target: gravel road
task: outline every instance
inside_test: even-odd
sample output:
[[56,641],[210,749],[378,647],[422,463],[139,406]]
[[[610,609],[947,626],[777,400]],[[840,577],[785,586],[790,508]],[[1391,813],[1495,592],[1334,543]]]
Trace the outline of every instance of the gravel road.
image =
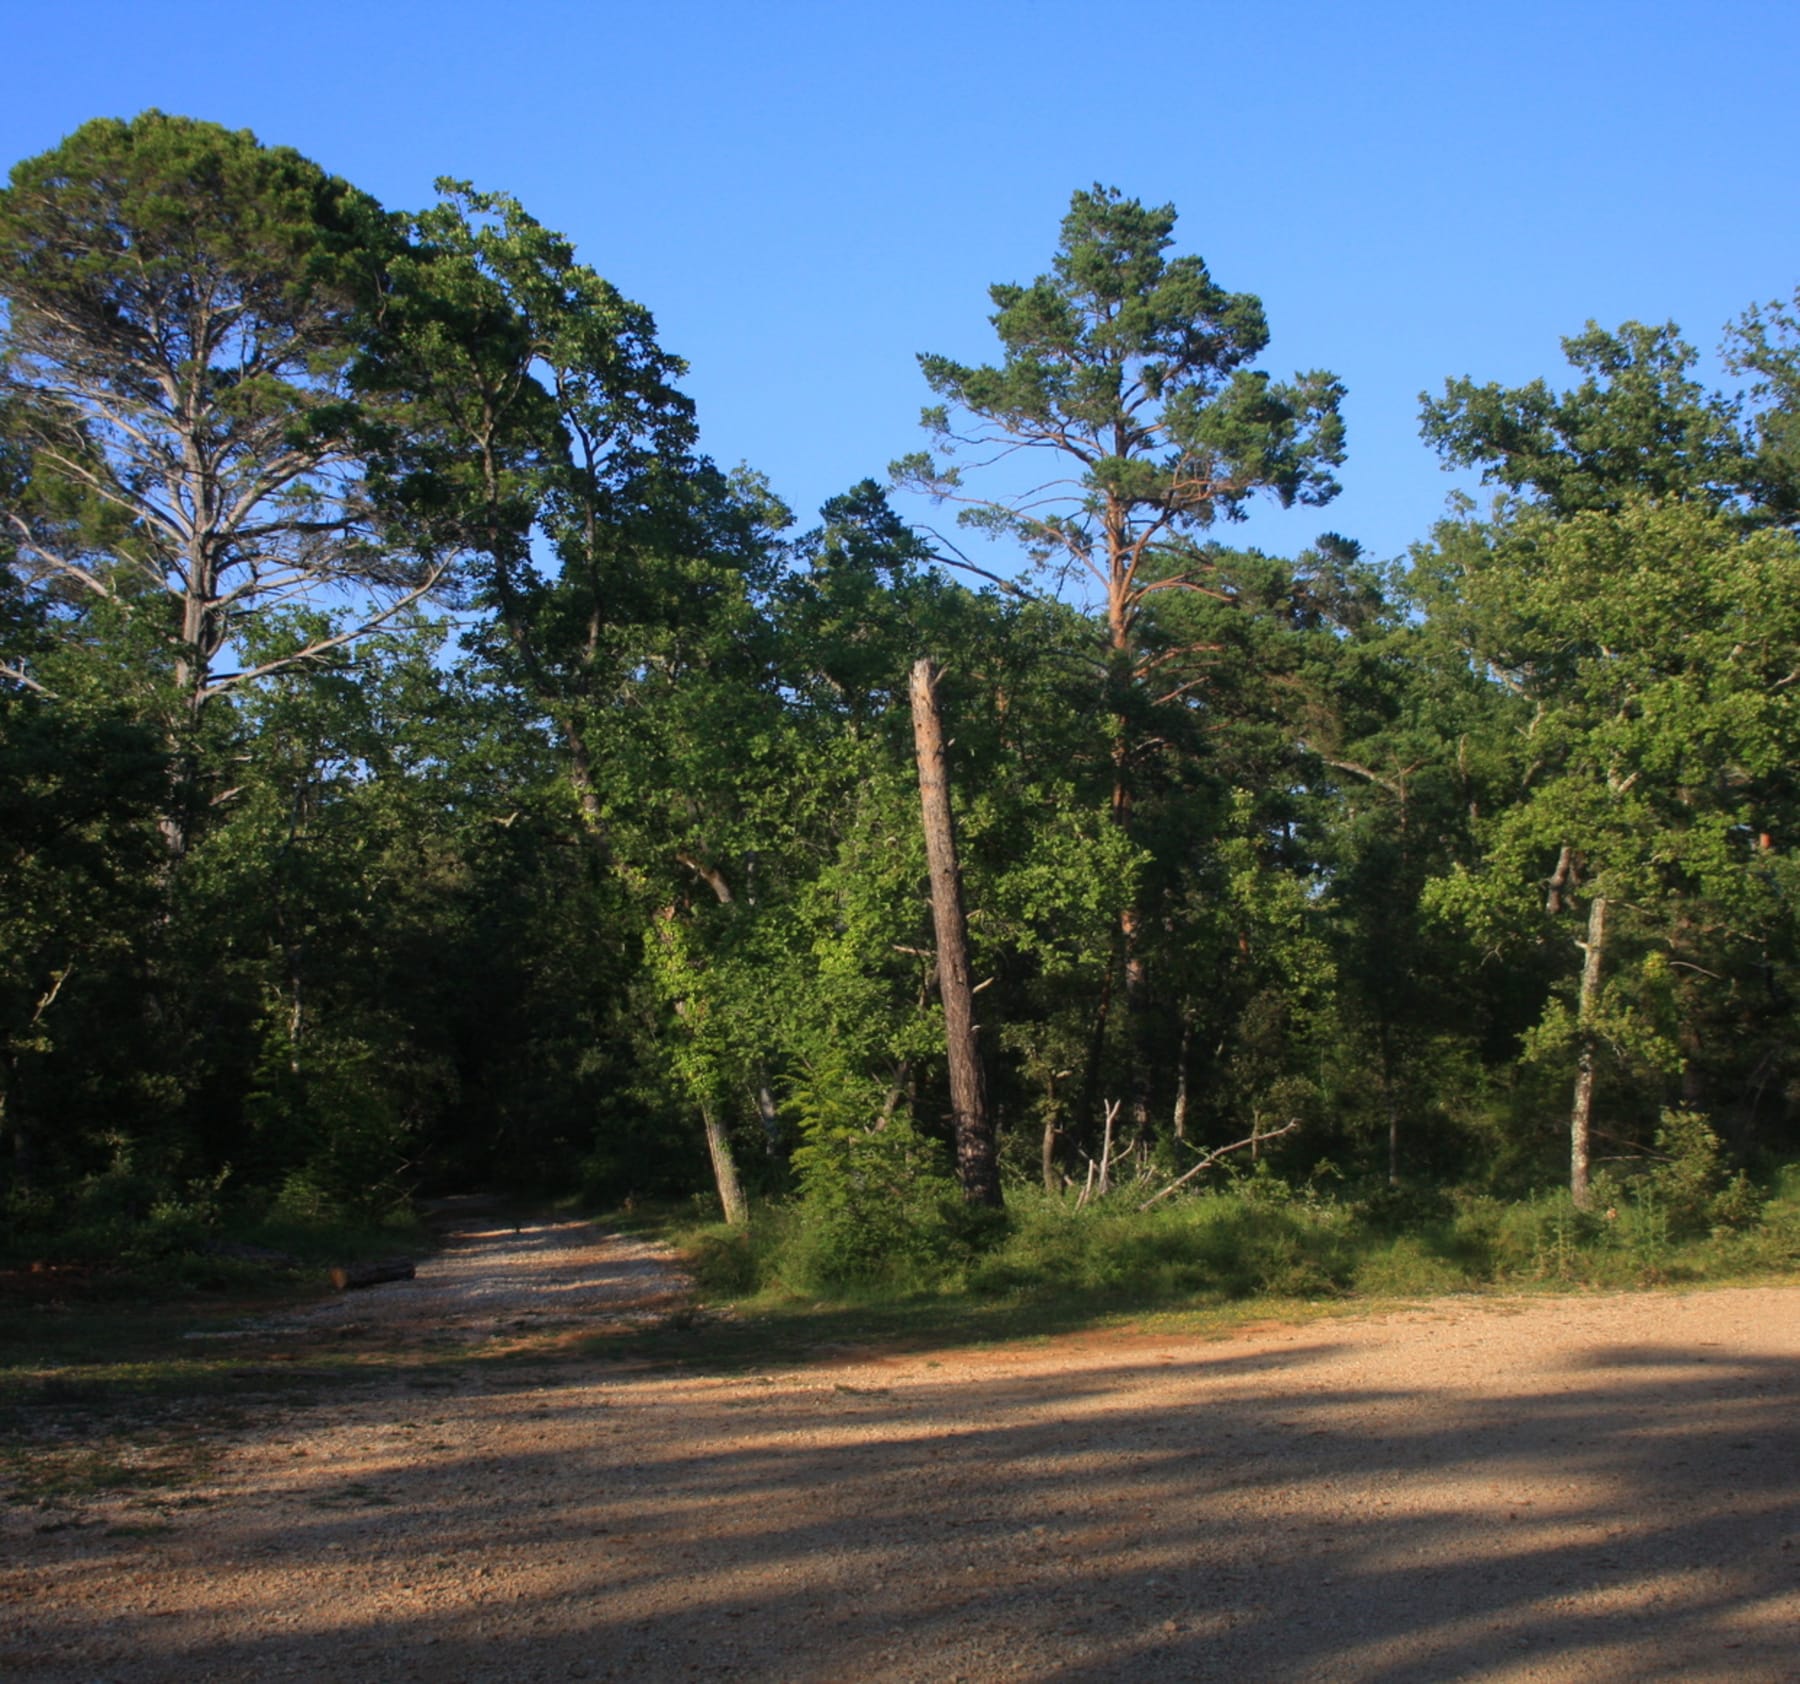
[[[303,1406],[273,1404],[218,1438],[216,1462],[177,1498],[99,1497],[55,1511],[15,1504],[0,1511],[0,1676],[19,1684],[266,1679],[475,1681],[740,1679],[802,1684],[860,1681],[1492,1681],[1767,1684],[1800,1680],[1800,1286],[1586,1297],[1446,1300],[1355,1318],[1257,1327],[1224,1338],[1099,1334],[977,1350],[860,1354],[727,1375],[548,1353],[556,1335],[659,1318],[681,1304],[685,1284],[652,1247],[570,1223],[487,1228],[476,1222],[418,1276],[243,1331],[265,1353],[289,1339],[337,1337],[432,1355]],[[513,1335],[537,1354],[507,1364],[474,1359]]]

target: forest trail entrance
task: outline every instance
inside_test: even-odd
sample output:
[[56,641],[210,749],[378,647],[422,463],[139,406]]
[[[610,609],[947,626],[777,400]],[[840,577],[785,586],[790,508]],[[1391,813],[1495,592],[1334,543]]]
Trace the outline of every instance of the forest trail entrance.
[[[176,1495],[105,1494],[0,1510],[0,1674],[21,1684],[261,1679],[475,1681],[708,1678],[838,1684],[850,1681],[1442,1680],[1773,1684],[1800,1679],[1800,1285],[1595,1297],[1464,1299],[1220,1337],[1102,1333],[974,1350],[865,1354],[719,1374],[553,1349],[561,1331],[665,1319],[683,1303],[683,1281],[655,1247],[574,1224],[474,1224],[416,1280],[349,1295],[262,1328],[256,1356],[273,1364],[284,1341],[326,1337],[400,1357],[339,1390],[210,1426],[217,1456]],[[511,1359],[473,1355],[517,1335]]]
[[264,1325],[265,1329],[301,1335],[349,1331],[385,1342],[477,1344],[514,1334],[529,1337],[574,1333],[586,1337],[654,1323],[685,1304],[691,1288],[663,1245],[603,1231],[582,1220],[521,1217],[493,1199],[439,1200],[429,1211],[444,1240],[443,1249],[419,1265],[415,1279],[344,1293]]

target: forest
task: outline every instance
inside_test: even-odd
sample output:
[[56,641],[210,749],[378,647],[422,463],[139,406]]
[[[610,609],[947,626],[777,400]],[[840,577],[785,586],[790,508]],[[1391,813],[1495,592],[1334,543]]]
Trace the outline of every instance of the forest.
[[[1483,1233],[1539,1263],[1567,1238],[1644,1248],[1687,1233],[1785,1267],[1800,1261],[1800,780],[1800,297],[1750,305],[1725,331],[1721,390],[1675,324],[1570,325],[1565,368],[1511,389],[1456,370],[1421,401],[1422,444],[1483,485],[1390,562],[1331,532],[1289,557],[1230,543],[1254,503],[1326,509],[1347,459],[1341,383],[1326,370],[1280,375],[1260,299],[1217,282],[1164,207],[1100,186],[1075,191],[1039,277],[991,287],[992,362],[919,356],[925,444],[801,516],[753,468],[715,465],[656,324],[511,197],[447,179],[429,208],[396,213],[287,148],[155,111],[91,124],[13,170],[0,205],[0,1242],[6,1256],[194,1257],[213,1236],[392,1218],[422,1195],[487,1188],[608,1208],[680,1203],[736,1282],[816,1291],[1013,1279],[1085,1224],[1116,1247],[1207,1212],[1211,1240],[1167,1274],[1303,1290],[1340,1284],[1346,1223]],[[928,531],[889,502],[900,491],[944,512]],[[930,859],[921,790],[950,813]]]

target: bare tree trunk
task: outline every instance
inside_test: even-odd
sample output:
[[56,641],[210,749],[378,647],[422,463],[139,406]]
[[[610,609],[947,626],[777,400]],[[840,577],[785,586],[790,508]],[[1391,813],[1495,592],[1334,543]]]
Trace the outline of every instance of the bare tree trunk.
[[1571,1196],[1577,1207],[1586,1210],[1590,1201],[1589,1180],[1592,1103],[1598,1038],[1594,1026],[1600,995],[1606,929],[1607,897],[1596,894],[1591,900],[1578,1007],[1578,1068],[1571,1115]]
[[1387,1113],[1387,1182],[1391,1188],[1399,1185],[1400,1111],[1395,1088],[1394,1058],[1390,1025],[1384,1020],[1381,1024],[1379,1038],[1380,1045],[1382,1093]]
[[910,690],[925,839],[931,879],[939,990],[944,1007],[958,1174],[966,1200],[995,1208],[1002,1205],[993,1122],[989,1113],[973,1015],[973,993],[967,949],[966,922],[950,800],[946,753],[936,694],[936,677],[929,659],[921,658],[913,665]]
[[1105,1113],[1101,1155],[1098,1178],[1098,1193],[1102,1198],[1110,1192],[1110,1174],[1114,1135],[1114,1127],[1121,1105],[1117,1100],[1108,1103]]
[[1189,1065],[1192,1037],[1192,1023],[1184,1011],[1178,1053],[1176,1089],[1172,1121],[1173,1135],[1176,1140],[1185,1142],[1189,1104]]
[[774,1155],[779,1151],[782,1133],[779,1109],[769,1085],[766,1071],[759,1065],[756,1072],[755,1102],[764,1133],[765,1147],[769,1154]]

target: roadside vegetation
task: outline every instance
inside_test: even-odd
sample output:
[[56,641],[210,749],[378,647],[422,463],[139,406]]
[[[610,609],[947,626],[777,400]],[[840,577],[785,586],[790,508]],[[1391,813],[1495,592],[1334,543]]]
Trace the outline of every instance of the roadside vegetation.
[[1782,1277],[1800,1268],[1800,1165],[1781,1165],[1761,1184],[1742,1171],[1726,1175],[1715,1140],[1690,1124],[1669,1131],[1675,1152],[1625,1175],[1600,1171],[1591,1208],[1577,1208],[1564,1187],[1513,1199],[1476,1191],[1375,1187],[1359,1194],[1328,1166],[1298,1185],[1269,1172],[1242,1173],[1220,1188],[1142,1208],[1150,1183],[1127,1186],[1082,1204],[1020,1188],[1000,1219],[974,1215],[953,1200],[906,1201],[896,1188],[880,1229],[822,1219],[801,1200],[760,1207],[745,1227],[667,1219],[659,1225],[689,1260],[702,1300],[755,1313],[811,1304],[940,1306],[1055,1305],[1101,1313],[1209,1308],[1231,1303],[1374,1300],[1490,1290],[1622,1289]]

